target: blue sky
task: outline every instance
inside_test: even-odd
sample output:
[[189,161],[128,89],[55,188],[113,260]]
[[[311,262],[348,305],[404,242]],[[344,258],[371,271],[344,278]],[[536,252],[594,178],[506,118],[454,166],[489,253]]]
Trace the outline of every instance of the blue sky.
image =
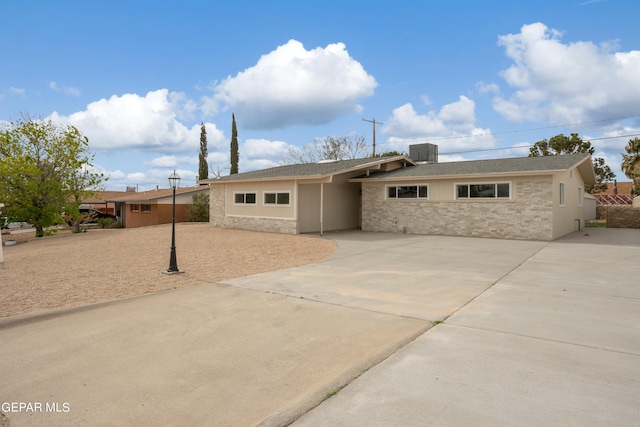
[[377,150],[407,151],[410,143],[438,143],[441,161],[527,156],[527,148],[500,149],[527,145],[558,134],[576,132],[595,146],[597,156],[604,157],[621,182],[628,180],[620,171],[621,154],[631,135],[640,135],[640,3],[626,0],[482,1],[289,1],[64,1],[0,0],[0,121],[16,120],[23,113],[77,126],[89,139],[96,169],[110,176],[105,188],[120,191],[134,184],[141,190],[169,185],[167,179],[175,167],[186,185],[194,185],[198,167],[200,122],[207,126],[210,168],[228,175],[232,111],[236,117],[240,147],[240,172],[272,166],[286,160],[289,150],[328,136],[361,135],[371,144],[373,127],[362,118],[384,122],[377,129]]

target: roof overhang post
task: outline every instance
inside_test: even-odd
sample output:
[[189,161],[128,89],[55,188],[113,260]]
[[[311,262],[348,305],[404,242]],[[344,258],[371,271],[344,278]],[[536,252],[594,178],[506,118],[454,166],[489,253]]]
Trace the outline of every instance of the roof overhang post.
[[320,235],[323,236],[323,216],[324,192],[324,184],[322,181],[320,184]]

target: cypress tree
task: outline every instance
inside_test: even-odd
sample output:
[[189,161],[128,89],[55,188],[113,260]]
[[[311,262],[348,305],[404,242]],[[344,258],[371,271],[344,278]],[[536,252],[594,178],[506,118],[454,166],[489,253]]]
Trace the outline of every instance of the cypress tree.
[[235,119],[235,115],[232,113],[232,134],[230,148],[230,161],[231,163],[230,174],[238,174],[238,167],[239,157],[238,148],[237,131]]
[[199,169],[198,176],[200,180],[208,179],[208,169],[207,154],[208,156],[207,142],[206,129],[204,124],[202,121],[201,126],[200,144],[199,165]]

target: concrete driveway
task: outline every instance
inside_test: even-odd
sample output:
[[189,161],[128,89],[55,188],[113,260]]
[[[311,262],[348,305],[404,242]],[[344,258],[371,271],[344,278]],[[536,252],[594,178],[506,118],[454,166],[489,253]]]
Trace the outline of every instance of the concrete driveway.
[[640,315],[639,288],[640,230],[593,230],[550,243],[354,232],[327,235],[338,242],[338,252],[317,264],[39,316],[0,319],[0,426],[43,425],[285,425],[297,419],[297,425],[587,425],[632,425],[640,414]]
[[590,229],[551,243],[502,277],[490,288],[435,327],[362,376],[294,424],[298,426],[388,426],[392,425],[467,426],[601,426],[605,425],[636,426],[640,414],[640,230]]

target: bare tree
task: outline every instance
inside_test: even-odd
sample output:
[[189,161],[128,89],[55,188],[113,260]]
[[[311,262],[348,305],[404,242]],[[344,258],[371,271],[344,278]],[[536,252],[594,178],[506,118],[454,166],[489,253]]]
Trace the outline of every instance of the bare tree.
[[328,136],[324,138],[317,138],[311,143],[299,148],[293,148],[289,150],[288,163],[315,163],[324,160],[344,160],[348,159],[365,158],[370,154],[364,136],[352,135],[354,136],[344,136],[336,137]]

